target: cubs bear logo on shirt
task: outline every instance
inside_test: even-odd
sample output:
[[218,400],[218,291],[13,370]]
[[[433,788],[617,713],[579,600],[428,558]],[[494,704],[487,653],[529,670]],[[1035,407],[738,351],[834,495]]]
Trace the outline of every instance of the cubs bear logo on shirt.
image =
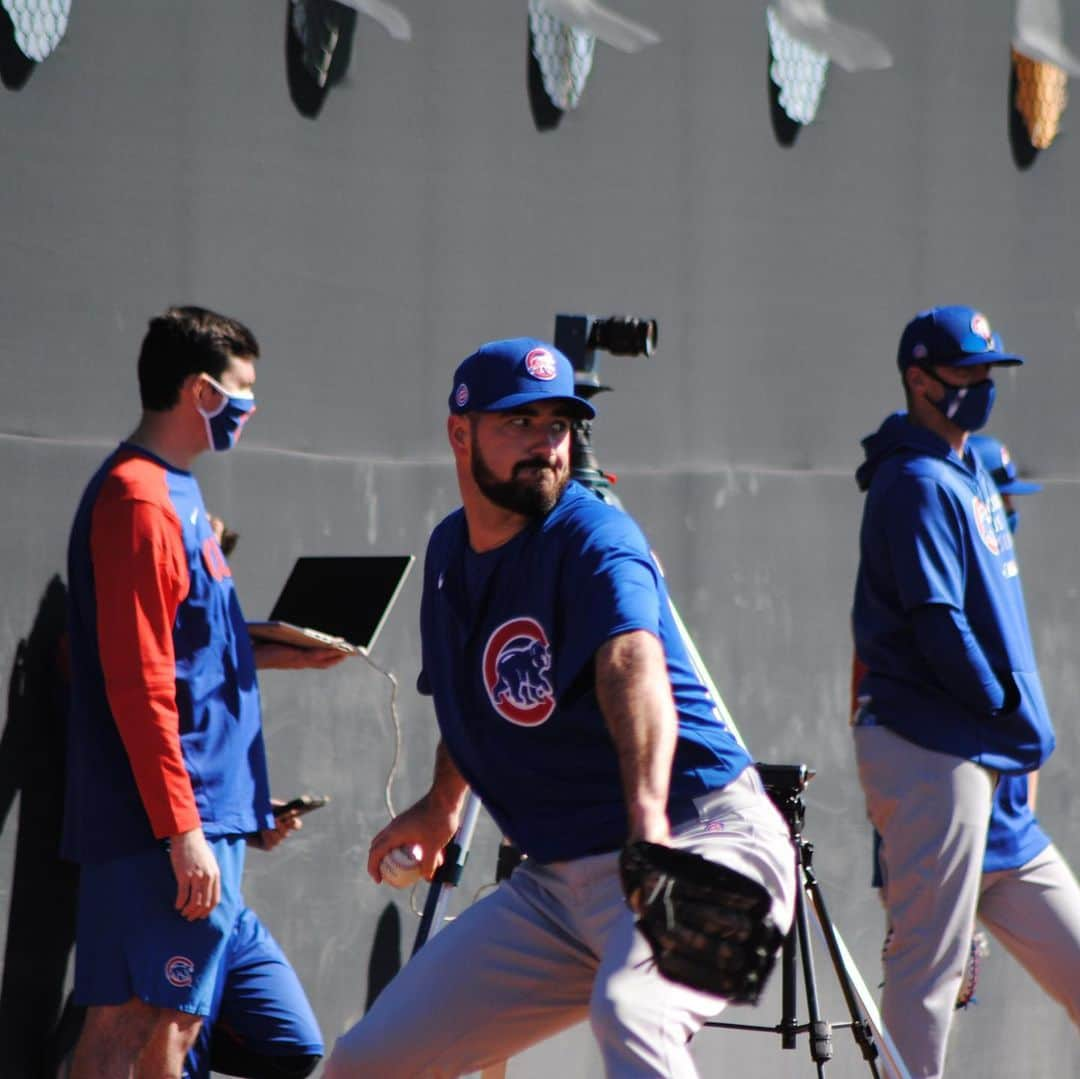
[[554,689],[549,674],[551,667],[550,645],[543,627],[532,617],[518,617],[504,622],[493,631],[485,645],[482,662],[484,683],[490,703],[501,717],[518,726],[538,726],[549,718],[555,707]]
[[549,351],[542,348],[530,350],[524,361],[526,369],[531,376],[542,381],[551,381],[557,377],[557,367],[555,359]]

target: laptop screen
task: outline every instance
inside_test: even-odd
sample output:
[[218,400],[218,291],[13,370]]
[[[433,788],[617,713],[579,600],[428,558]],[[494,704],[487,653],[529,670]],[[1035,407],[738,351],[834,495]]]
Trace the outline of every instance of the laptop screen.
[[415,559],[412,555],[398,556],[299,557],[270,615],[270,620],[284,622],[341,637],[359,649],[370,651]]

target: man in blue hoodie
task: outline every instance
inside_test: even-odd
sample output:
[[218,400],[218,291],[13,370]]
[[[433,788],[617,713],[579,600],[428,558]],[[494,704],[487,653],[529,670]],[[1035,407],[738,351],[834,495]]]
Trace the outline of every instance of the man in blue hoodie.
[[986,424],[995,397],[991,367],[1024,363],[1020,357],[1006,353],[983,313],[962,305],[921,311],[904,329],[897,354],[908,410],[893,414],[863,443],[867,458],[856,476],[866,493],[853,615],[856,652],[867,668],[859,684],[853,741],[869,817],[882,838],[883,896],[892,933],[884,953],[883,1019],[914,1077],[943,1075],[947,1040],[975,920],[994,789],[1000,775],[1020,775],[1039,768],[1054,748],[1054,735],[1035,662],[1017,565],[1001,495],[967,446],[968,434]]

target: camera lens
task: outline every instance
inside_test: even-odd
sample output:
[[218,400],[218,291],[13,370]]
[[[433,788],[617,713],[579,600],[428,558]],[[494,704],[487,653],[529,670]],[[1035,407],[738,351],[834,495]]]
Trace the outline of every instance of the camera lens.
[[658,331],[656,321],[651,319],[612,317],[594,322],[589,341],[590,347],[604,350],[616,355],[642,355],[651,356],[656,347]]

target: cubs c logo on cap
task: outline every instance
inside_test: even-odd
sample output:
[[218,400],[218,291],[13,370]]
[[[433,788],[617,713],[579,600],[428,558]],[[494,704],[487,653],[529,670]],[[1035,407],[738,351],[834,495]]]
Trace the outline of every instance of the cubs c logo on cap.
[[457,388],[455,394],[455,402],[458,408],[464,408],[468,402],[470,394],[467,384],[462,381]]
[[528,373],[533,377],[542,381],[551,381],[557,377],[557,365],[555,359],[549,351],[541,348],[531,350],[525,357],[525,366]]
[[550,644],[543,628],[534,618],[520,617],[505,621],[492,632],[484,648],[482,663],[482,675],[491,706],[503,718],[516,726],[537,726],[543,724],[551,715],[555,707],[554,689],[549,676],[551,665]]
[[972,332],[984,340],[988,346],[992,346],[992,342],[993,334],[987,318],[982,313],[976,312],[971,319],[971,328]]
[[167,981],[173,986],[179,988],[186,988],[192,985],[195,966],[191,959],[183,956],[173,956],[166,962],[164,971]]

